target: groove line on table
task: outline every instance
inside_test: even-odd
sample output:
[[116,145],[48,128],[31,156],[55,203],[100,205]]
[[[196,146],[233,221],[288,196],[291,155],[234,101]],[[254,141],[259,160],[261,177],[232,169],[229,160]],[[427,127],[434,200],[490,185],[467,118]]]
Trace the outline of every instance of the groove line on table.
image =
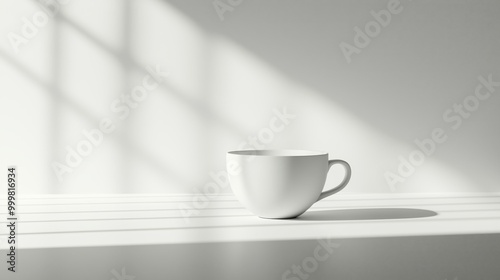
[[[74,219],[56,220],[58,219],[50,220],[36,220],[28,221],[20,219],[18,220],[23,223],[62,222],[85,221],[102,221],[125,220],[132,220],[155,219],[184,219],[183,217],[175,216],[167,217],[169,216],[160,216],[156,217],[129,217],[107,218],[96,218]],[[434,212],[440,213],[461,212],[493,212],[500,211],[500,207],[495,209],[477,209],[455,210],[439,210]],[[200,215],[189,218],[197,219],[206,218],[233,217],[246,217],[255,216],[252,214],[239,214],[235,215]],[[325,210],[367,210],[378,209],[376,208],[325,208]],[[435,210],[423,209],[424,210],[434,211]],[[379,209],[388,209],[386,208],[378,208]],[[389,208],[392,209],[398,209],[396,208]],[[0,222],[1,223],[8,223],[6,222]]]
[[[233,225],[206,226],[180,227],[174,227],[170,228],[166,227],[156,228],[147,228],[110,230],[99,230],[77,231],[42,232],[26,233],[18,233],[19,236],[46,234],[64,234],[85,233],[108,232],[138,231],[174,230],[191,230],[200,229],[219,228],[264,227],[289,226],[331,225],[331,223],[306,221],[302,221],[299,223],[286,223],[251,225],[248,224],[235,226]],[[428,219],[412,219],[411,222],[415,223],[422,222],[440,222],[444,221],[477,220],[500,220],[500,214],[499,216],[495,217],[481,218],[483,217],[465,218],[445,218],[437,219],[435,218],[431,221]],[[376,223],[388,223],[401,222],[397,220],[371,220],[363,224]],[[347,224],[351,223],[362,224],[358,221],[334,221],[338,224]],[[500,221],[499,222],[498,233],[500,233]],[[6,236],[6,234],[0,234],[0,236]]]
[[[157,211],[176,210],[180,211],[179,209],[165,208],[141,209],[116,209],[94,210],[86,210],[64,211],[45,211],[23,212],[21,206],[17,214],[45,214],[68,213],[81,213],[104,212],[113,212],[136,211]],[[423,207],[435,205],[444,205],[441,203],[421,203],[417,204],[400,204],[388,205],[385,207]],[[243,205],[236,207],[207,207],[203,209],[196,209],[200,211],[207,210],[240,209],[244,209]],[[446,203],[446,205],[480,205],[499,204],[494,202],[481,203]],[[362,208],[371,207],[375,208],[378,207],[383,207],[380,205],[363,205],[361,206],[351,205],[338,206],[344,208],[364,207]],[[321,209],[327,207],[326,205],[321,207],[313,205],[311,209]],[[331,205],[327,208],[332,207]]]
[[[475,196],[469,197],[465,196],[449,197],[387,197],[353,198],[349,198],[341,197],[337,199],[326,200],[329,201],[334,201],[338,202],[349,201],[374,200],[374,201],[393,200],[406,200],[439,199],[448,200],[469,199],[482,199],[486,198],[494,200],[498,199],[499,204],[500,202],[500,195],[494,195],[492,196]],[[19,204],[22,206],[29,206],[52,205],[70,205],[101,204],[122,204],[159,203],[172,203],[191,202],[191,199],[185,200],[152,201],[132,201],[110,202],[84,202],[74,203],[76,202],[68,203],[46,203],[24,204],[21,202],[29,199],[24,199],[20,198],[21,203]],[[219,200],[217,196],[207,196],[214,202],[220,202],[237,201],[237,198],[233,196],[228,199]],[[113,199],[139,199],[143,197],[130,198],[126,197],[114,197]],[[109,199],[106,197],[96,197],[96,199]],[[92,198],[70,198],[73,199],[79,199],[83,200]],[[1,202],[0,206],[5,206],[7,205]],[[42,199],[31,199],[34,200],[44,200]],[[152,198],[157,198],[156,196],[152,196]],[[65,199],[64,197],[59,199]],[[227,195],[226,197],[231,195]]]

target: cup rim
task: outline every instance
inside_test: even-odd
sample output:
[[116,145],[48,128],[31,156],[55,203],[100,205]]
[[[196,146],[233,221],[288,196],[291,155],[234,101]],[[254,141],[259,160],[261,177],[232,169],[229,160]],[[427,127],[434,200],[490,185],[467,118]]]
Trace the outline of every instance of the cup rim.
[[290,149],[259,149],[257,150],[235,150],[227,152],[227,154],[242,156],[246,156],[279,157],[299,157],[316,156],[320,156],[324,155],[328,156],[328,152],[308,150]]

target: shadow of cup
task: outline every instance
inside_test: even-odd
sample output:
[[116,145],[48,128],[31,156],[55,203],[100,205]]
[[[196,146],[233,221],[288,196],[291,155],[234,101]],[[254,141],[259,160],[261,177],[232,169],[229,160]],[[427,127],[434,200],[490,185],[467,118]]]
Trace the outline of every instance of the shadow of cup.
[[376,220],[399,219],[410,219],[431,217],[439,214],[430,210],[406,208],[366,208],[364,209],[335,209],[329,210],[309,211],[295,219],[299,220],[320,221],[330,221],[353,220]]

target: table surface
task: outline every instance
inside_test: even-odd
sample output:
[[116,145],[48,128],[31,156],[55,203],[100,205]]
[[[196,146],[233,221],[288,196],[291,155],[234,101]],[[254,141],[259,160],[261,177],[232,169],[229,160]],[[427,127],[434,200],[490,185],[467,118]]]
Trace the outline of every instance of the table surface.
[[[500,233],[500,193],[472,194],[404,194],[336,195],[318,202],[307,212],[297,219],[275,220],[257,218],[246,210],[232,194],[211,196],[206,207],[190,217],[183,216],[180,206],[190,207],[193,195],[144,194],[106,195],[55,195],[23,196],[18,198],[17,229],[19,248],[64,248],[73,247],[195,243],[288,240],[301,240],[323,238],[354,238],[416,236]],[[0,245],[3,250],[7,243],[7,218],[5,201],[0,202]]]

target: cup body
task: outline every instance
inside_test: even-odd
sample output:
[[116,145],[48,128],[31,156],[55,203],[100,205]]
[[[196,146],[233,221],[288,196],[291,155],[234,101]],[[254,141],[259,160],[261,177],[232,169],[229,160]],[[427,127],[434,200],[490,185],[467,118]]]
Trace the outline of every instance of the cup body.
[[249,150],[247,151],[236,151],[228,152],[226,160],[229,180],[232,190],[241,203],[254,214],[263,218],[293,218],[302,214],[318,200],[325,183],[328,171],[328,154],[323,152],[296,150]]

